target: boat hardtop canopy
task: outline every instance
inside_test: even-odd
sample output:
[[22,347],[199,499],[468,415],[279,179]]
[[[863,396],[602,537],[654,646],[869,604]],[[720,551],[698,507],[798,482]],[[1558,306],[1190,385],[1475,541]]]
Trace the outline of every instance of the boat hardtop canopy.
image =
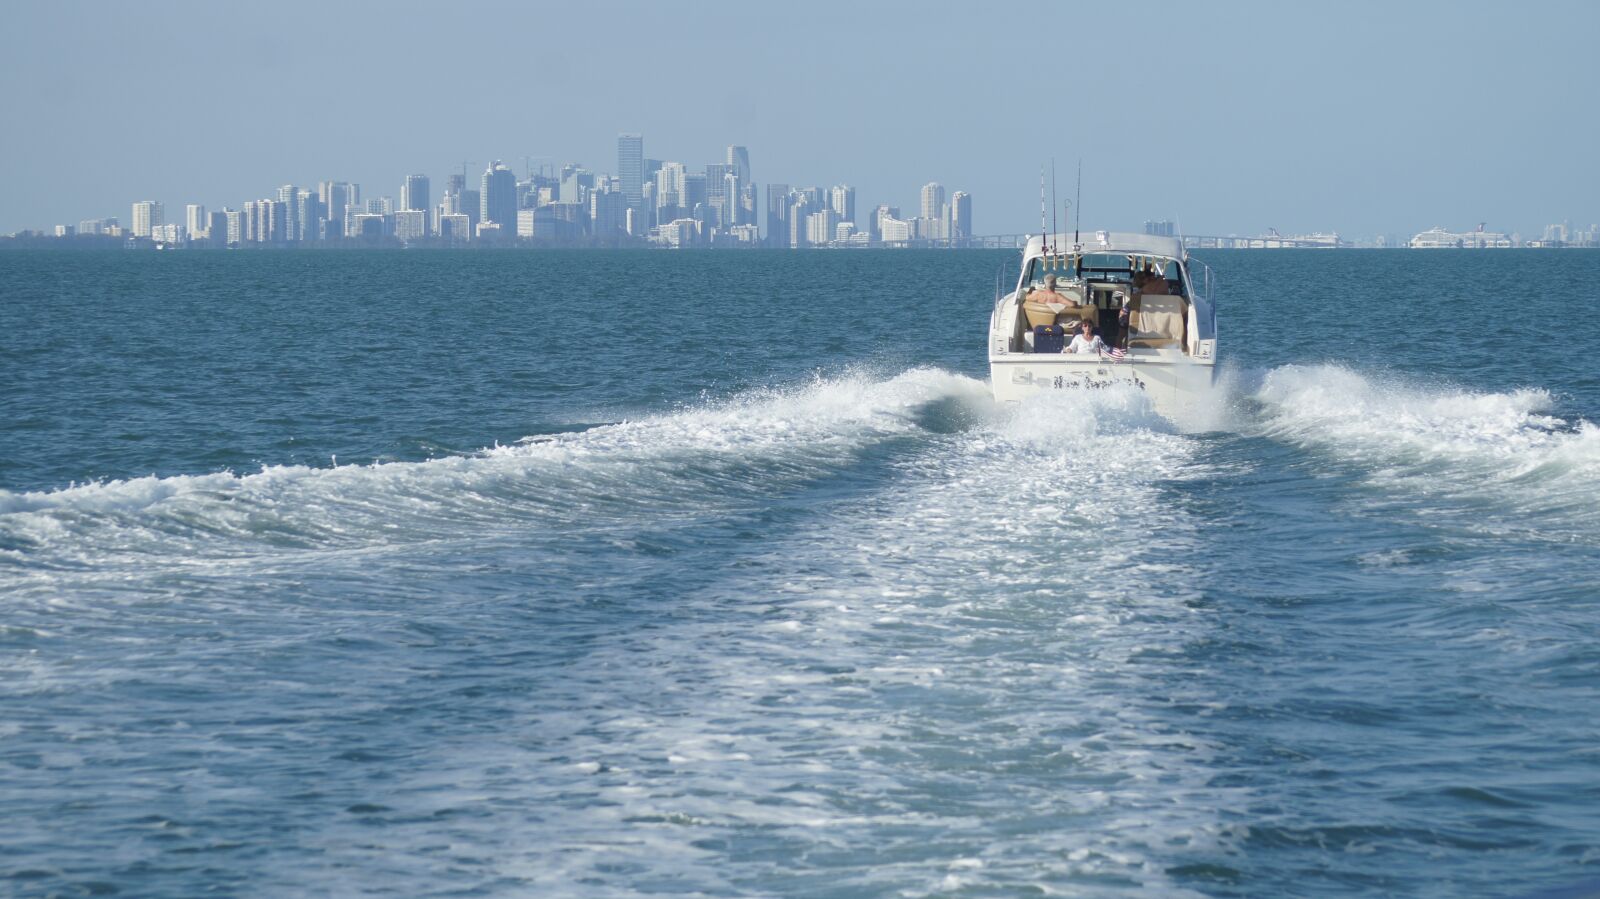
[[1178,238],[1129,232],[1092,231],[1079,233],[1075,244],[1071,233],[1031,236],[1024,250],[1024,260],[1045,255],[1045,248],[1048,243],[1052,255],[1072,253],[1085,254],[1124,253],[1148,256],[1157,256],[1182,261],[1185,257],[1182,241]]

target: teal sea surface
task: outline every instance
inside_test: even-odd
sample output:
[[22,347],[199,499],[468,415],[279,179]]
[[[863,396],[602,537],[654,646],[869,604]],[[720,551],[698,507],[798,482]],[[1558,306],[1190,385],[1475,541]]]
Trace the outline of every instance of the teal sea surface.
[[1600,879],[1600,427],[1600,253],[1584,251],[1285,251],[1195,251],[1219,274],[1223,399],[1203,427],[1167,424],[1134,392],[1067,393],[1002,407],[989,394],[984,340],[997,271],[1016,277],[1016,253],[996,251],[726,252],[0,252],[0,894],[26,896],[1014,896],[1523,896]]

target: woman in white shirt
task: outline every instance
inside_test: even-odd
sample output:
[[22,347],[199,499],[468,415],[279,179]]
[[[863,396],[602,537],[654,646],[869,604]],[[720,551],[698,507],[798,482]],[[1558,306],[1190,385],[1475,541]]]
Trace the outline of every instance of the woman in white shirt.
[[1065,352],[1075,354],[1098,354],[1106,351],[1106,346],[1100,337],[1094,333],[1095,327],[1089,320],[1082,320],[1080,324],[1080,331],[1073,338]]

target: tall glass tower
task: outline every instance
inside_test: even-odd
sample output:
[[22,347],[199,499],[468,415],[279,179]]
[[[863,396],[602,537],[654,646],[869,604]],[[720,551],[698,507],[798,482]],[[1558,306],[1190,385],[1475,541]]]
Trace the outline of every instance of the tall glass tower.
[[727,149],[726,163],[735,171],[743,184],[752,184],[749,156],[747,148],[743,146],[731,145]]
[[401,210],[418,210],[427,211],[429,207],[430,181],[426,175],[414,174],[405,177],[402,184],[401,197]]
[[643,198],[644,159],[643,154],[643,137],[637,134],[621,134],[618,138],[618,173],[623,195],[629,208],[636,210],[636,215],[642,213],[644,207]]
[[517,189],[515,174],[499,160],[495,160],[482,176],[480,200],[480,221],[492,222],[500,226],[505,234],[513,233],[517,223]]

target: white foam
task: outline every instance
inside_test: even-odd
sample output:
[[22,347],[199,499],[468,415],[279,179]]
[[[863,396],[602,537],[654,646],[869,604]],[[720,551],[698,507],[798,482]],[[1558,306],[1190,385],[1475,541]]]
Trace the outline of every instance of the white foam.
[[[888,441],[908,451],[884,455],[871,489],[820,501],[790,528],[777,528],[723,570],[689,580],[642,638],[596,641],[522,699],[504,695],[504,718],[522,739],[445,741],[429,756],[430,775],[464,795],[513,795],[521,803],[471,826],[496,874],[529,877],[540,889],[585,882],[604,892],[641,870],[683,892],[722,892],[806,873],[817,888],[916,894],[955,885],[982,891],[1033,881],[1091,890],[1113,878],[1166,895],[1181,893],[1156,861],[1217,831],[1206,761],[1214,751],[1198,735],[1178,734],[1157,713],[1186,689],[1165,684],[1158,698],[1111,688],[1149,673],[1149,653],[1175,655],[1207,630],[1205,613],[1184,601],[1195,593],[1198,530],[1168,486],[1201,475],[1196,442],[1153,415],[1138,392],[1113,390],[1039,397],[1015,406],[995,406],[983,382],[925,369],[886,379],[861,376],[739,397],[629,423],[434,462],[98,485],[25,498],[0,519],[0,528],[59,527],[59,543],[29,549],[28,563],[58,564],[74,546],[86,566],[237,553],[247,576],[278,550],[268,537],[297,538],[308,551],[366,553],[442,531],[462,540],[503,525],[559,533],[599,520],[606,538],[626,542],[632,523],[748,508],[809,479],[823,479]],[[435,838],[424,794],[388,832],[395,845]],[[300,838],[337,856],[356,840],[347,822],[309,824]],[[930,403],[959,405],[965,427],[926,427]],[[784,852],[731,853],[706,846],[751,839]],[[794,860],[823,858],[833,870],[802,870]],[[1039,827],[1066,815],[1079,827]]]
[[[651,759],[667,759],[671,774],[640,778],[646,792],[628,810],[693,816],[702,828],[652,831],[650,839],[681,842],[681,852],[654,853],[646,864],[692,881],[692,842],[757,827],[801,856],[868,841],[906,861],[837,870],[838,880],[908,895],[1052,879],[1077,887],[1113,877],[1169,895],[1181,892],[1152,859],[1166,846],[1203,844],[1218,826],[1208,805],[1188,800],[1211,776],[1202,763],[1212,750],[1193,734],[1177,739],[1136,698],[1103,686],[1149,671],[1140,654],[1177,653],[1206,626],[1202,614],[1182,601],[1193,592],[1196,530],[1164,485],[1198,475],[1195,442],[1152,415],[1138,392],[1046,395],[1012,407],[989,406],[972,430],[926,436],[919,451],[901,459],[896,482],[850,502],[764,548],[759,565],[740,565],[684,603],[690,607],[748,610],[749,624],[682,613],[621,662],[613,652],[594,653],[563,675],[585,685],[584,707],[612,705],[604,690],[651,697],[653,717],[588,726],[578,718],[555,739],[576,757],[606,756],[609,764],[644,771]],[[593,803],[563,805],[560,832],[540,828],[517,839],[589,878],[617,863],[619,853],[598,841],[618,828],[614,811]],[[980,858],[1007,819],[1024,820],[1045,810],[1082,821],[1075,828],[1018,828],[994,859]],[[779,882],[788,868],[782,859],[723,862],[748,882]],[[1007,771],[1021,764],[1054,787],[1042,796]],[[980,820],[965,795],[980,786],[989,808]],[[826,785],[800,803],[792,794],[800,784]],[[935,839],[941,851],[923,859],[919,845]],[[695,764],[706,751],[715,765]]]
[[25,548],[6,553],[15,563],[95,567],[118,555],[153,563],[167,556],[228,558],[287,548],[318,549],[373,547],[449,537],[466,525],[588,523],[609,518],[694,511],[803,481],[846,463],[867,446],[917,430],[917,411],[934,401],[976,402],[988,395],[983,383],[931,369],[917,369],[886,379],[860,374],[779,390],[764,390],[656,416],[459,456],[416,462],[337,467],[271,466],[252,474],[217,473],[107,481],[45,492],[0,492],[0,537]]
[[[1560,516],[1558,524],[1597,523],[1594,509],[1600,499],[1600,429],[1585,421],[1569,422],[1549,414],[1553,398],[1543,389],[1485,392],[1417,385],[1400,379],[1367,375],[1334,365],[1283,367],[1267,372],[1255,395],[1263,410],[1255,429],[1262,435],[1326,453],[1371,478],[1377,485],[1435,497],[1492,503],[1500,509]],[[1582,497],[1581,508],[1570,508],[1572,500]]]

